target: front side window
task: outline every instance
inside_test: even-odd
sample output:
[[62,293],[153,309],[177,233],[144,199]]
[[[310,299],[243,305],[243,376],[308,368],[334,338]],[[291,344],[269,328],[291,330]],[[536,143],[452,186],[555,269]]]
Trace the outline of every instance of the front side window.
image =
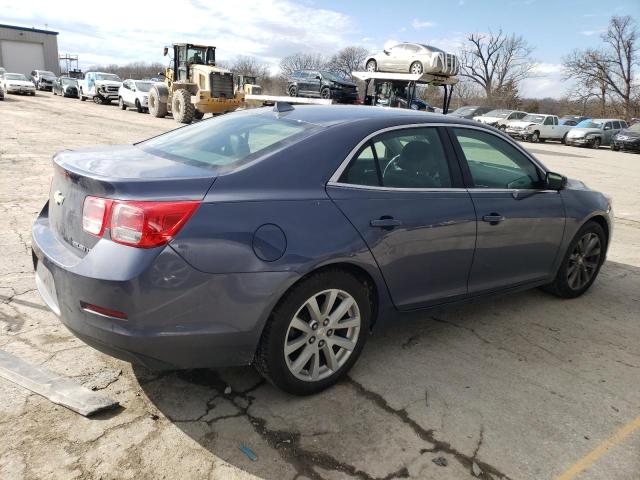
[[517,148],[498,136],[478,130],[472,129],[455,128],[453,130],[462,150],[473,180],[473,186],[477,188],[500,189],[531,189],[540,188],[542,184],[538,168],[521,152]]
[[618,129],[622,128],[620,126],[620,122],[618,121],[614,121],[613,123],[613,127],[614,129]]
[[388,132],[372,139],[364,146],[351,162],[340,178],[340,182],[354,185],[375,186],[394,188],[428,189],[433,188],[451,188],[452,182],[446,155],[437,129],[428,127],[406,129]]
[[544,125],[553,125],[553,118],[551,117],[546,117],[545,122],[544,120]]

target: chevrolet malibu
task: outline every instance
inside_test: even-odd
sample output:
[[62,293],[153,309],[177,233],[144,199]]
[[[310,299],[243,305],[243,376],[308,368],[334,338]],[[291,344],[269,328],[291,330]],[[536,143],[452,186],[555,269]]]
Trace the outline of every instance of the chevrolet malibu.
[[156,369],[254,365],[270,382],[293,394],[311,394],[332,385],[354,365],[375,323],[412,311],[537,286],[566,299],[580,296],[592,285],[605,258],[612,231],[611,205],[604,195],[548,170],[542,163],[501,132],[473,121],[411,111],[353,106],[295,106],[277,103],[275,108],[250,110],[217,117],[132,145],[102,147],[60,152],[53,159],[54,174],[50,197],[33,226],[33,259],[38,290],[46,304],[75,335],[102,352]]

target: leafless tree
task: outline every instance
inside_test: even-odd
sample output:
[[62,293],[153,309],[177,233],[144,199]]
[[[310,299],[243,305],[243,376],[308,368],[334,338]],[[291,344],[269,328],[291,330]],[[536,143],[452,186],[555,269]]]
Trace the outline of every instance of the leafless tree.
[[631,16],[613,16],[610,21],[608,29],[602,36],[603,41],[609,46],[603,56],[602,61],[605,68],[605,81],[619,98],[623,105],[625,117],[629,120],[631,115],[634,80],[634,68],[640,64],[638,38],[638,31],[636,23]]
[[124,65],[111,64],[109,65],[93,65],[86,71],[100,71],[108,73],[113,73],[117,75],[122,79],[145,79],[157,77],[159,72],[164,72],[165,66],[157,62],[153,63],[141,62],[134,62]]
[[577,84],[569,96],[583,105],[583,111],[586,110],[586,106],[593,98],[597,99],[600,105],[600,116],[606,116],[606,106],[608,90],[608,84],[606,80],[608,66],[603,60],[604,56],[600,51],[593,49],[589,49],[584,51],[575,50],[566,57],[563,62],[565,79],[573,79]]
[[254,57],[248,56],[238,56],[230,62],[230,70],[237,74],[257,77],[256,78],[259,83],[264,79],[269,76],[269,65],[260,61]]
[[326,65],[328,69],[338,73],[345,78],[352,78],[352,71],[360,71],[364,69],[364,62],[367,57],[368,53],[367,49],[357,46],[349,46],[342,49],[337,53],[333,55]]
[[470,34],[461,53],[461,76],[469,79],[479,85],[485,92],[488,101],[493,102],[495,97],[507,94],[508,95],[517,90],[518,84],[524,79],[530,76],[535,64],[531,56],[533,49],[522,37],[514,34],[507,35],[500,30],[496,33],[476,33]]
[[280,63],[280,68],[282,76],[289,76],[294,70],[311,69],[321,69],[326,68],[327,63],[327,58],[320,54],[311,54],[299,52],[283,58]]

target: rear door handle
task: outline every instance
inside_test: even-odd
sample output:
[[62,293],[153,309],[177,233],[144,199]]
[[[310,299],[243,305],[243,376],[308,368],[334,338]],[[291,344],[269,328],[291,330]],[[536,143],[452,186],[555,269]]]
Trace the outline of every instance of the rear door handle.
[[382,217],[379,219],[375,219],[370,221],[370,225],[373,227],[388,229],[392,229],[398,226],[402,226],[402,221],[391,217]]
[[505,220],[505,217],[499,214],[495,213],[491,213],[491,214],[483,216],[482,220],[491,224],[492,225],[496,225],[501,222]]

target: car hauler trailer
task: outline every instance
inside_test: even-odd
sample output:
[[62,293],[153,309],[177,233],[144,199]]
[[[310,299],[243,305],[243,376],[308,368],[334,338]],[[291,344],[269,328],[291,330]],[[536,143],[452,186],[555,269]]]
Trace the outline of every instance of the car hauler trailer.
[[[449,107],[454,85],[458,83],[458,77],[432,74],[390,73],[365,71],[359,72],[352,72],[352,76],[365,82],[365,105],[385,105],[403,108],[411,108],[416,98],[416,89],[418,85],[427,85],[442,86],[444,90],[442,113],[447,114]],[[369,87],[373,82],[373,92],[369,95]]]
[[325,105],[329,105],[333,103],[333,100],[329,99],[298,97],[285,96],[263,95],[245,94],[245,103],[250,107],[274,106],[276,102],[285,102],[289,104],[304,104]]

